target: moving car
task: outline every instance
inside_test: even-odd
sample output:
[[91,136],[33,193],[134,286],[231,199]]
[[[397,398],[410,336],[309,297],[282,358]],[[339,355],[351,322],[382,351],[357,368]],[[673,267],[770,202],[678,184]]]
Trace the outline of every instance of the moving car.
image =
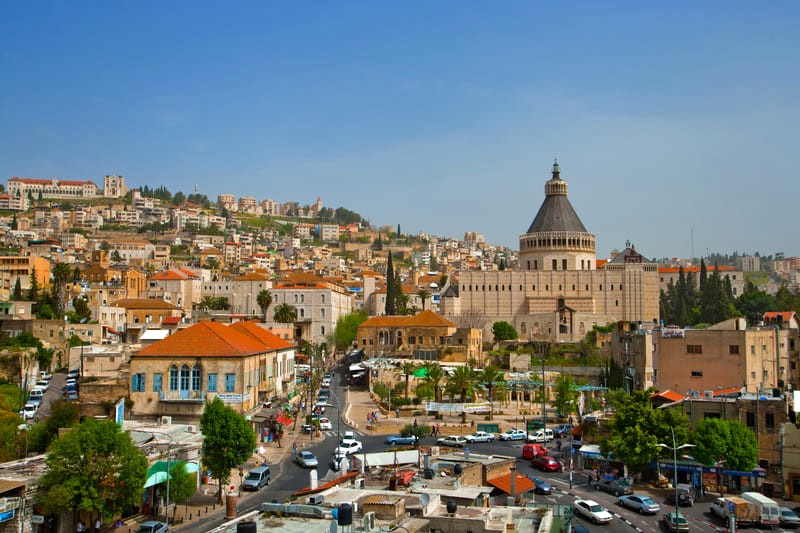
[[412,445],[416,443],[417,437],[413,435],[408,436],[396,435],[391,435],[386,438],[385,444],[394,445]]
[[632,494],[621,496],[618,501],[619,505],[635,510],[641,514],[657,514],[660,510],[660,506],[650,497],[645,495]]
[[362,442],[351,439],[343,439],[333,453],[336,455],[342,454],[345,455],[349,455],[360,452],[363,448]]
[[593,500],[587,500],[579,499],[574,501],[573,509],[575,513],[584,517],[595,524],[608,523],[613,519],[613,515],[603,506]]
[[258,491],[263,486],[269,485],[270,481],[270,466],[260,466],[250,470],[247,476],[245,477],[242,488],[244,490],[253,490]]
[[620,496],[624,494],[633,494],[633,490],[630,484],[623,480],[618,479],[612,480],[605,479],[595,483],[595,489],[612,494],[615,496]]
[[[678,483],[677,488],[677,495],[679,506],[693,506],[695,499],[695,491],[693,486],[688,484]],[[676,495],[674,491],[670,491],[670,493],[665,500],[671,505],[675,505],[675,501]]]
[[500,434],[499,437],[500,440],[505,441],[524,440],[526,437],[526,432],[520,429],[512,428]]
[[527,442],[546,443],[554,439],[554,434],[552,429],[539,429],[532,433],[527,436]]
[[553,457],[544,455],[546,456],[537,456],[532,459],[531,466],[537,469],[542,471],[553,472],[557,472],[561,471],[561,463]]
[[548,495],[552,493],[552,486],[548,483],[542,479],[534,476],[528,476],[529,479],[535,483],[535,487],[534,492],[541,495]]
[[140,525],[136,533],[166,533],[168,530],[168,526],[165,522],[151,521],[146,521]]
[[800,524],[800,518],[795,512],[790,509],[786,507],[780,507],[780,526],[787,528],[797,528]]
[[319,415],[324,414],[327,406],[326,403],[322,402],[324,403],[318,403],[314,406],[313,411],[314,414],[318,414]]
[[464,447],[469,443],[464,437],[456,435],[442,437],[437,439],[437,444],[441,446]]
[[316,468],[318,465],[318,461],[316,457],[311,452],[307,451],[298,451],[295,461],[301,466],[305,468]]
[[556,438],[560,438],[565,437],[570,435],[573,428],[572,424],[559,424],[553,428],[553,433]]
[[333,428],[331,421],[327,418],[323,417],[319,419],[319,429],[322,430],[332,430]]
[[685,516],[679,513],[671,512],[665,514],[663,518],[666,527],[668,531],[674,531],[685,532],[689,531],[689,525],[688,521]]
[[472,434],[464,436],[468,443],[479,442],[493,442],[495,438],[495,434],[482,431],[477,431]]
[[321,385],[322,387],[327,388],[331,386],[332,379],[330,377],[326,376],[322,379]]
[[539,444],[533,443],[528,443],[523,446],[522,453],[522,457],[525,459],[533,459],[534,457],[547,455],[547,449]]

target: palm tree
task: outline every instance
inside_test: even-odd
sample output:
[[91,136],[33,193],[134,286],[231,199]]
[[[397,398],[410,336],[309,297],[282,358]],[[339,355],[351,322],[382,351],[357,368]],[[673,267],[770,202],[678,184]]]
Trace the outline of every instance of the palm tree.
[[267,313],[268,309],[272,302],[272,295],[268,289],[264,289],[257,294],[256,300],[258,305],[262,311],[263,315],[263,321],[266,322],[267,320]]
[[215,297],[207,295],[203,296],[198,305],[203,310],[207,313],[213,308]]
[[409,380],[410,376],[417,368],[417,364],[412,361],[406,361],[401,364],[400,369],[401,373],[405,375],[405,397],[408,398],[409,396]]
[[273,318],[276,322],[287,324],[295,322],[297,318],[297,312],[296,308],[292,306],[287,303],[283,303],[276,306],[274,311]]
[[217,297],[213,299],[211,308],[217,310],[227,310],[231,309],[231,305],[227,297]]
[[416,294],[421,300],[422,302],[422,309],[424,312],[427,299],[431,297],[431,293],[424,288],[419,290]]
[[493,421],[493,406],[494,392],[497,387],[502,387],[504,379],[503,373],[501,373],[497,367],[493,365],[487,365],[485,369],[480,373],[479,378],[480,382],[487,388],[490,405],[490,414],[489,419]]
[[[466,403],[467,396],[474,394],[477,382],[476,374],[472,368],[468,366],[459,366],[454,371],[447,379],[447,386],[452,395],[459,394],[461,403]],[[462,411],[462,423],[466,423],[466,411]]]
[[423,379],[424,382],[431,385],[434,391],[434,398],[436,402],[441,402],[441,394],[440,385],[446,376],[444,371],[438,363],[433,362],[425,365],[426,375]]

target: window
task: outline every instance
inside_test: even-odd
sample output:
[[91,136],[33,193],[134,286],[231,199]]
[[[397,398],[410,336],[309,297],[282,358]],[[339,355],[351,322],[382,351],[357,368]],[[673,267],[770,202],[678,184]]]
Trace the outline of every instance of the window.
[[155,373],[153,376],[153,392],[161,392],[162,390],[162,386],[163,374],[159,373]]
[[325,295],[323,295],[325,294],[321,295],[321,303],[324,304],[325,302]]
[[321,335],[325,335],[325,326],[323,325],[324,326],[320,326],[320,333]]
[[562,270],[567,270],[567,261],[568,260],[564,259],[562,261]]
[[143,373],[132,374],[132,384],[131,386],[132,392],[145,392],[145,374]]
[[325,317],[325,311],[327,311],[323,308],[324,309],[320,309],[320,317],[324,319]]
[[235,392],[235,385],[236,377],[234,373],[225,374],[225,392]]
[[558,260],[554,259],[552,261],[552,270],[557,270],[557,261]]
[[701,370],[692,370],[691,373],[691,377],[703,377],[703,371]]
[[207,379],[207,388],[208,392],[217,392],[217,374],[215,373],[213,374],[208,374]]
[[534,260],[534,270],[538,270],[538,260]]
[[702,345],[687,345],[687,353],[692,354],[702,354]]
[[748,427],[753,428],[755,427],[755,413],[753,412],[746,412],[745,414],[746,424]]
[[178,369],[176,365],[172,365],[170,368],[170,390],[178,390]]
[[765,424],[766,428],[770,429],[774,429],[775,427],[775,417],[774,413],[770,412],[766,412],[768,413],[765,413]]
[[191,390],[195,391],[199,391],[201,387],[201,370],[199,365],[195,365],[192,369],[192,386]]
[[188,365],[183,364],[180,370],[180,390],[185,391],[189,391],[190,381],[190,370]]
[[411,345],[415,344],[416,338],[415,336],[409,336],[409,344]]
[[729,345],[729,354],[739,354],[739,345]]

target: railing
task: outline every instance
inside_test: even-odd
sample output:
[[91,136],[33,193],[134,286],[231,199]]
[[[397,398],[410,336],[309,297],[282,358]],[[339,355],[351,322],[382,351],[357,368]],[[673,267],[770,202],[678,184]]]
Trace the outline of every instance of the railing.
[[195,391],[191,390],[177,391],[168,390],[159,392],[159,399],[162,401],[175,401],[198,402],[205,402],[206,391]]

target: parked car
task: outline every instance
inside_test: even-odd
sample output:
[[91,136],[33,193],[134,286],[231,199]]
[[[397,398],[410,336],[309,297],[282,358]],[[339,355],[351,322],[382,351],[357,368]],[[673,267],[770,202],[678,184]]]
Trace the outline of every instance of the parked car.
[[546,443],[554,439],[554,434],[552,429],[539,429],[534,432],[527,435],[527,442],[540,443]]
[[557,472],[561,471],[561,463],[553,457],[544,455],[546,456],[537,456],[532,459],[531,466],[537,469],[542,471],[553,472]]
[[65,400],[70,401],[77,401],[79,398],[79,394],[75,391],[67,391],[64,396]]
[[46,380],[48,381],[52,379],[52,373],[50,373],[46,371],[40,371],[40,373],[39,378],[42,380]]
[[780,523],[782,527],[789,528],[797,528],[800,524],[800,518],[795,512],[790,509],[786,507],[780,507]]
[[68,379],[72,378],[73,379],[78,379],[80,375],[80,371],[76,369],[73,369],[68,371],[67,376]]
[[330,393],[327,389],[323,389],[319,391],[318,396],[318,403],[327,403],[330,397]]
[[331,386],[332,379],[330,377],[326,376],[322,379],[321,385],[322,387],[327,388]]
[[37,381],[35,385],[37,389],[38,388],[45,392],[49,389],[49,381],[41,379],[41,380]]
[[559,424],[553,428],[553,433],[556,438],[560,438],[565,437],[570,435],[573,428],[573,424]]
[[573,508],[574,512],[584,517],[595,524],[608,523],[613,519],[613,516],[606,508],[595,501],[579,499],[574,502]]
[[23,418],[27,420],[34,418],[38,410],[38,406],[34,404],[30,403],[26,403],[24,407],[22,412]]
[[499,435],[499,439],[503,441],[507,441],[524,440],[526,437],[526,431],[519,429],[513,428],[504,432]]
[[463,436],[454,435],[442,437],[437,439],[437,444],[441,446],[464,447],[469,443]]
[[535,483],[535,487],[534,492],[541,495],[548,495],[552,493],[552,486],[548,483],[542,479],[534,476],[528,476],[529,479]]
[[612,480],[604,479],[606,480],[601,480],[595,483],[594,488],[612,494],[615,496],[620,496],[626,494],[633,494],[633,489],[629,483],[621,479]]
[[37,408],[41,405],[42,401],[42,396],[31,396],[26,403],[35,405]]
[[660,510],[660,506],[651,497],[644,495],[630,494],[621,496],[618,501],[619,505],[635,510],[641,514],[657,514]]
[[417,437],[413,435],[406,436],[400,435],[391,435],[386,438],[385,443],[392,445],[412,445],[416,443]]
[[360,452],[363,448],[363,444],[359,441],[351,439],[343,439],[340,443],[338,447],[333,451],[334,455],[341,454],[345,455],[349,455]]
[[[680,506],[693,506],[695,499],[695,491],[693,486],[688,484],[679,483],[677,487],[677,493],[678,501]],[[675,501],[676,495],[674,491],[670,491],[670,492],[666,499],[667,503],[671,505],[675,505]]]
[[673,531],[685,532],[689,531],[689,523],[685,516],[679,513],[671,512],[665,514],[663,518],[664,524],[668,531]]
[[295,461],[301,466],[305,468],[316,468],[318,465],[318,461],[315,455],[308,451],[298,451]]
[[137,530],[137,533],[166,533],[168,530],[168,526],[165,522],[151,521],[147,521],[142,523]]
[[38,397],[40,400],[43,395],[44,395],[44,391],[40,388],[39,387],[35,387],[30,391],[29,396],[31,398]]
[[319,415],[324,414],[327,406],[325,402],[321,402],[323,403],[317,403],[314,407],[312,412],[315,414]]
[[479,442],[493,442],[495,438],[495,434],[482,431],[477,431],[472,434],[464,436],[468,443]]

